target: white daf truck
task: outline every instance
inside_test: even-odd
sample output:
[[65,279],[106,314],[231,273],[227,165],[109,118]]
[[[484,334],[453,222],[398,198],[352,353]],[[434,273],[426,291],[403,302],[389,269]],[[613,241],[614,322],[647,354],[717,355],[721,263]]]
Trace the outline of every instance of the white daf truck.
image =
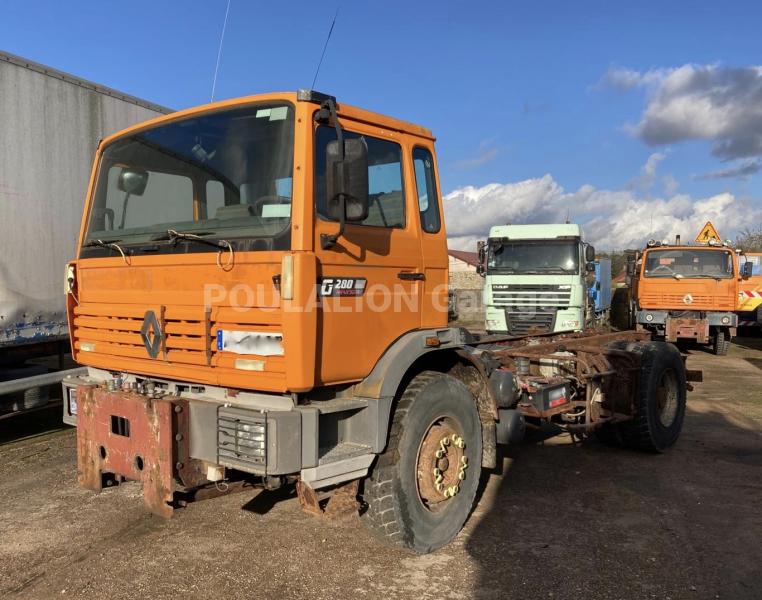
[[498,225],[491,228],[488,240],[479,244],[480,270],[485,277],[484,302],[486,313],[486,330],[490,333],[521,335],[550,332],[579,331],[605,321],[608,317],[611,301],[611,265],[608,259],[596,259],[594,247],[584,241],[581,227],[576,224]]

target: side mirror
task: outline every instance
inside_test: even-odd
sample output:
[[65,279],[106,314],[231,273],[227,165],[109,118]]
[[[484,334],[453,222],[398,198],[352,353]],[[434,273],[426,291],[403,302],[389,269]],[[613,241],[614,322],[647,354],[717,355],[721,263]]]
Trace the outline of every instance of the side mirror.
[[369,211],[368,158],[368,150],[366,141],[363,137],[344,140],[344,156],[342,161],[338,140],[330,141],[326,148],[326,170],[327,216],[332,220],[354,222],[366,220]]
[[131,195],[140,196],[144,193],[147,185],[149,174],[146,170],[139,169],[123,168],[118,176],[117,187],[121,191]]
[[484,276],[486,271],[485,267],[486,257],[486,241],[478,241],[477,246],[478,264],[476,268],[478,275]]
[[587,262],[591,262],[595,260],[595,249],[591,244],[590,246],[589,244],[585,246],[585,259]]
[[753,270],[754,264],[751,262],[745,262],[741,268],[741,276],[744,280],[750,278],[753,274]]

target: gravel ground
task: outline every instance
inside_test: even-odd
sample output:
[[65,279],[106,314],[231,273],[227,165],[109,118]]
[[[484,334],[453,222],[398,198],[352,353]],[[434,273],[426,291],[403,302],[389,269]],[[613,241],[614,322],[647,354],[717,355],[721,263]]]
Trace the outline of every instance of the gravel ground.
[[145,513],[138,485],[127,484],[97,495],[76,486],[75,431],[57,428],[58,411],[0,423],[0,598],[163,598],[220,596],[238,598],[523,598],[742,599],[762,596],[762,340],[741,338],[726,357],[716,357],[696,349],[689,354],[689,367],[704,369],[705,381],[690,395],[683,435],[674,449],[661,457],[605,447],[594,441],[574,446],[566,436],[543,441],[529,440],[504,457],[501,471],[485,477],[484,491],[466,528],[451,545],[425,557],[383,547],[371,537],[356,518],[340,523],[326,522],[301,512],[292,492],[236,494],[192,504],[166,522]]

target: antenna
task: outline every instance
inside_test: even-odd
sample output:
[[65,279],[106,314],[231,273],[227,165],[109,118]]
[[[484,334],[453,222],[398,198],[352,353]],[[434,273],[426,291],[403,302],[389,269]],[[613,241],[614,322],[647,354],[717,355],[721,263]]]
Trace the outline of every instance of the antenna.
[[210,102],[214,102],[216,87],[217,78],[221,56],[222,49],[223,43],[230,6],[232,0],[228,0],[224,19],[222,31],[218,48],[218,51],[215,69],[214,73],[212,89]]
[[330,40],[336,21],[339,11],[340,6],[338,5],[332,22],[323,48],[319,62],[316,69],[312,84],[310,89],[314,89],[317,78],[327,49],[328,44]]

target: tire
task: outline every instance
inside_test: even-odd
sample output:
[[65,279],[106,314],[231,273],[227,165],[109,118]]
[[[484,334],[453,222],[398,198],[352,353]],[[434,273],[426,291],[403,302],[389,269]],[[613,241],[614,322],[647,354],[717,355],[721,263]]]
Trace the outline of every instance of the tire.
[[730,347],[730,338],[724,329],[716,329],[712,347],[713,354],[720,356],[726,356]]
[[[370,475],[364,484],[364,497],[367,507],[362,520],[375,535],[387,543],[408,548],[423,555],[449,543],[463,527],[473,507],[481,472],[482,444],[482,428],[473,395],[462,382],[448,375],[426,371],[412,379],[400,398],[393,416],[387,448],[379,457]],[[434,489],[433,467],[442,466],[445,491],[448,483],[457,483],[459,491],[447,499]],[[457,439],[446,446],[445,462],[432,456],[430,450],[444,448],[444,440],[451,439],[450,430],[464,442],[462,449]],[[468,467],[455,469],[454,464],[461,465],[464,456]],[[461,471],[464,479],[457,478]],[[433,462],[426,462],[429,455]]]
[[641,354],[641,367],[636,399],[636,413],[632,421],[621,423],[619,430],[626,445],[648,451],[660,453],[665,451],[677,441],[681,431],[685,413],[686,399],[686,379],[685,368],[680,354],[676,347],[667,343],[652,342],[636,345],[630,349]]

